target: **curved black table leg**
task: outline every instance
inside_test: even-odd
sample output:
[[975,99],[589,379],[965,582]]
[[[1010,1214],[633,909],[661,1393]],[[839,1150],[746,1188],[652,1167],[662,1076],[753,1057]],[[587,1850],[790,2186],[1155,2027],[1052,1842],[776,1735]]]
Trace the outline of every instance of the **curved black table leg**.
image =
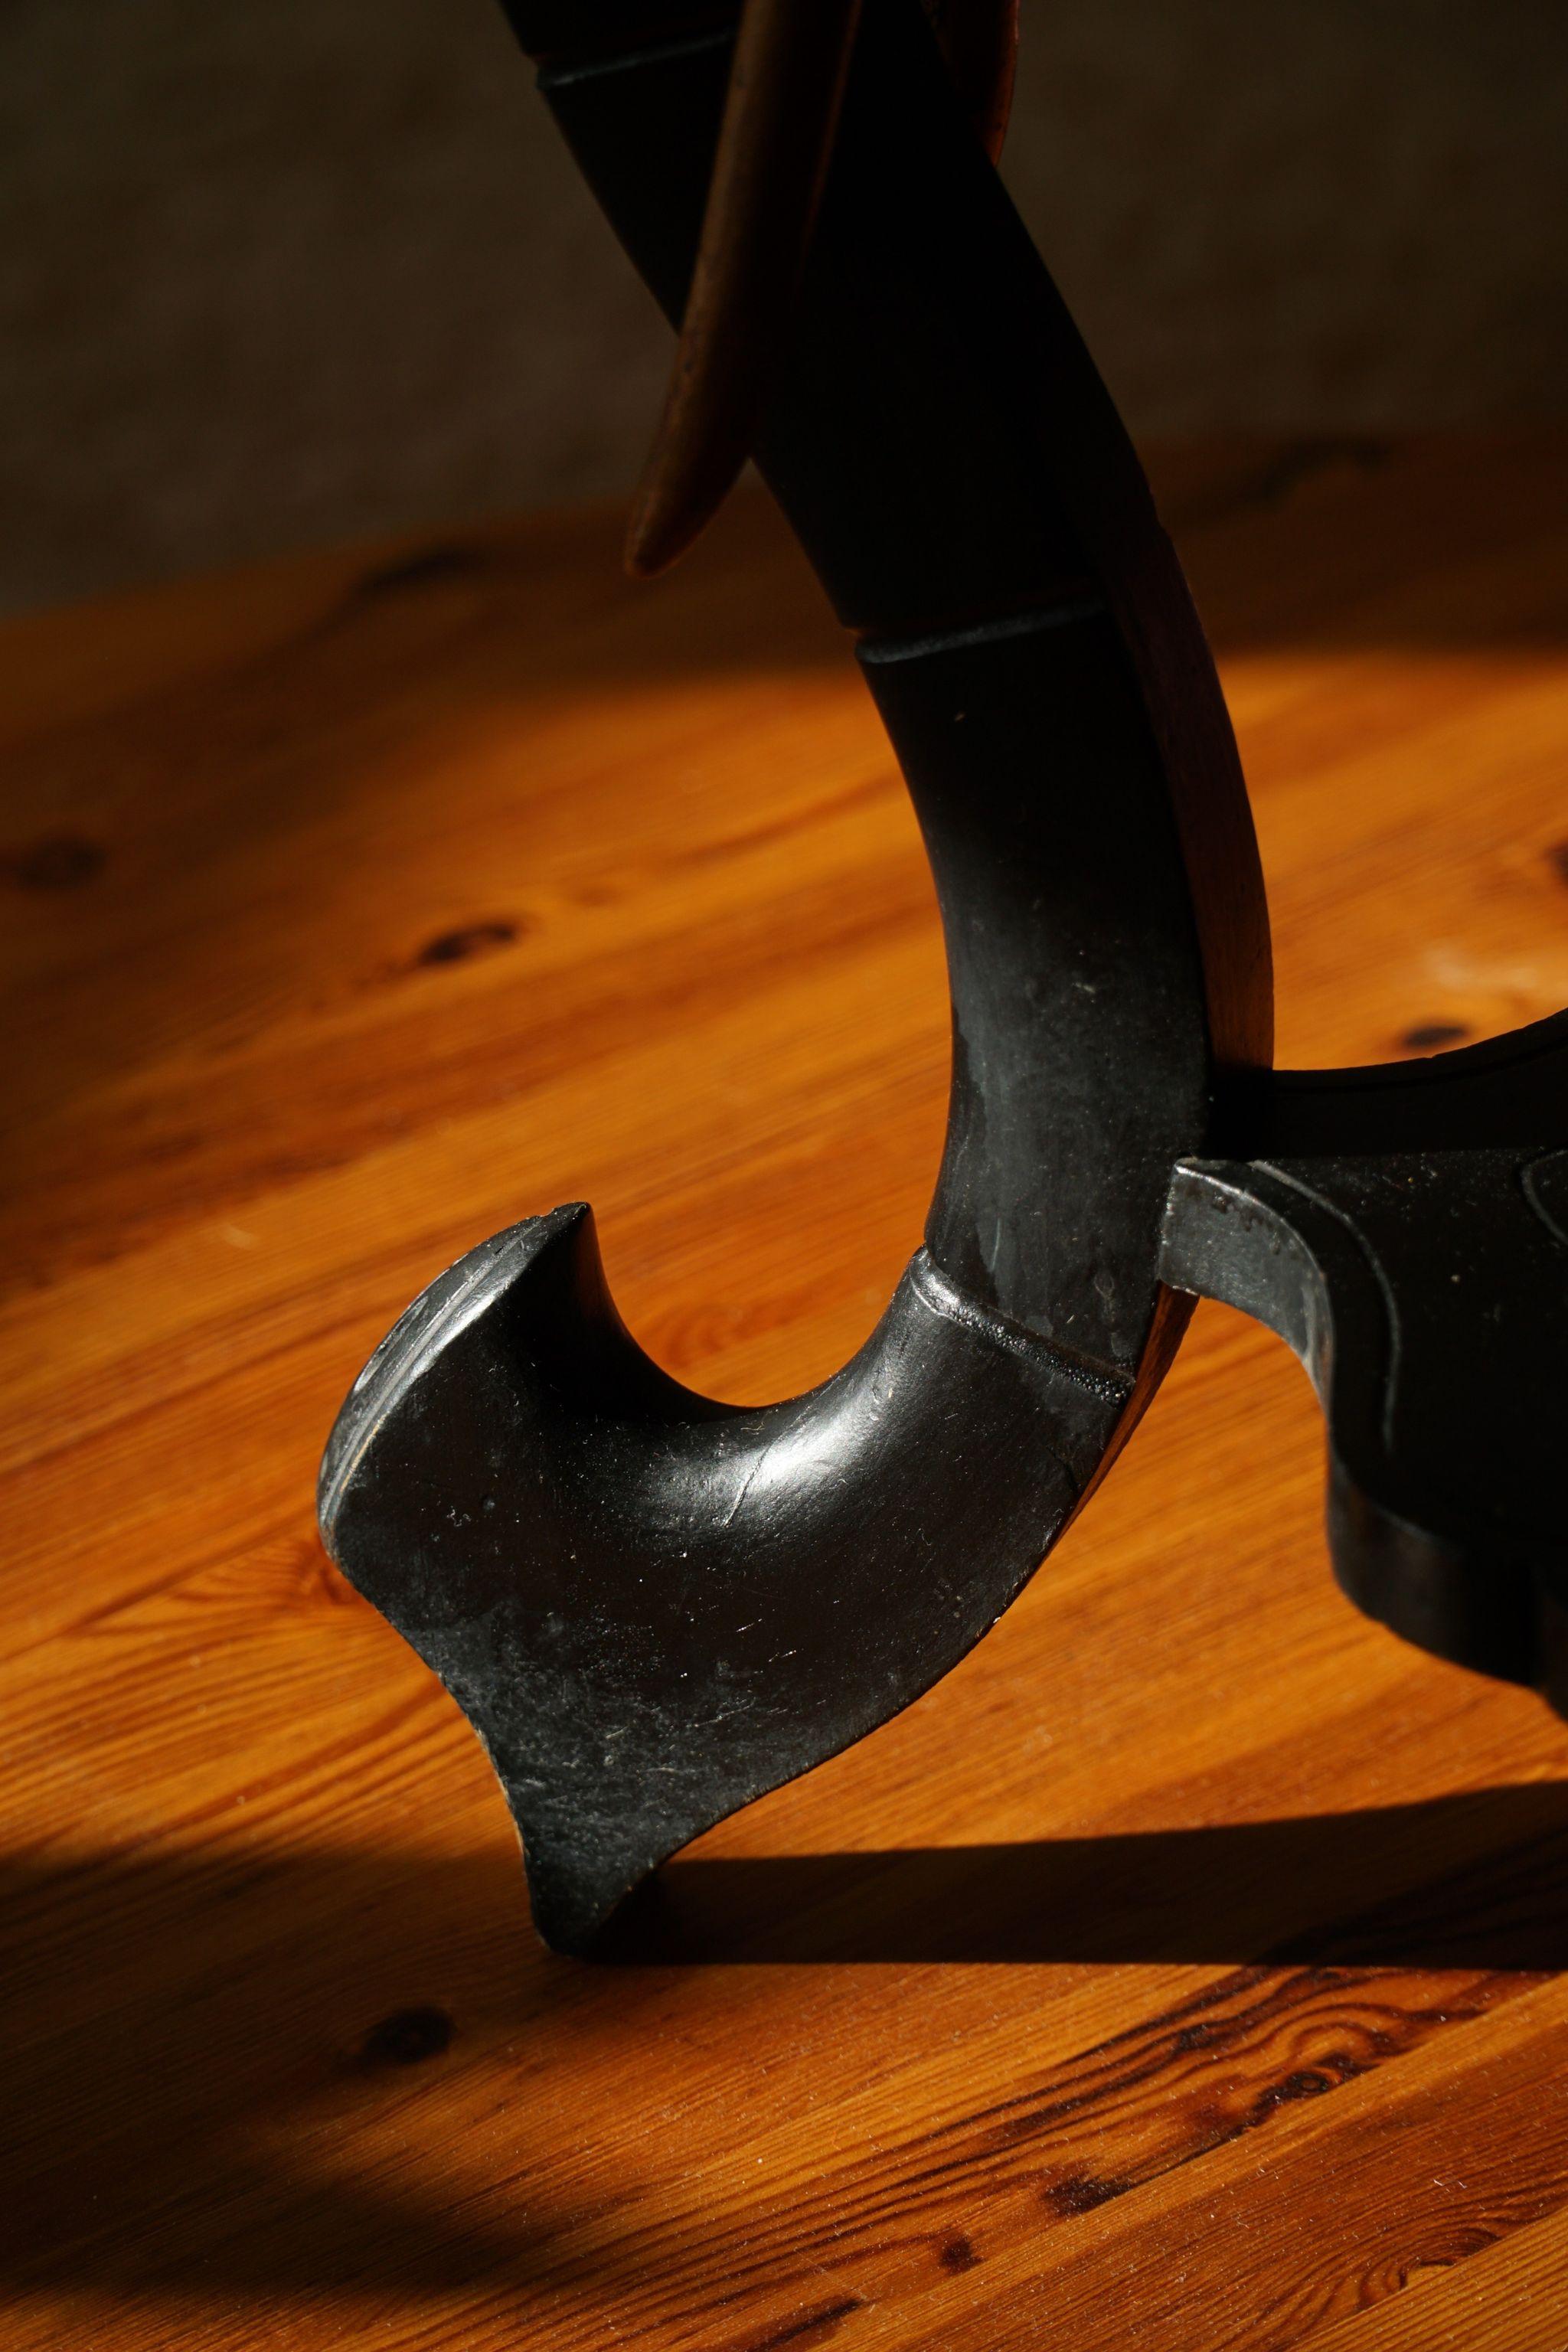
[[[1114,1457],[1168,1364],[1194,1293],[1229,1299],[1285,1334],[1315,1380],[1330,1426],[1330,1544],[1340,1581],[1361,1607],[1442,1657],[1539,1685],[1568,1713],[1568,1550],[1558,1495],[1568,1412],[1560,1331],[1568,1300],[1568,1016],[1429,1064],[1268,1078],[1268,935],[1244,790],[1206,648],[1115,415],[945,79],[917,0],[868,0],[788,358],[758,436],[757,457],[848,628],[906,774],[932,860],[946,934],[954,1024],[948,1147],[922,1248],[861,1355],[811,1396],[742,1412],[681,1389],[636,1347],[608,1299],[586,1209],[530,1218],[473,1251],[410,1307],[354,1386],[322,1465],[321,1524],[334,1555],[457,1695],[489,1749],[521,1833],[538,1927],[552,1943],[581,1948],[639,1878],[700,1829],[882,1722],[958,1660],[1005,1607]],[[672,317],[679,315],[699,231],[731,35],[721,11],[667,13],[670,0],[509,0],[557,117],[625,243]]]
[[[322,1471],[321,1525],[334,1557],[447,1683],[488,1746],[521,1829],[538,1927],[552,1944],[580,1948],[637,1880],[703,1827],[885,1721],[959,1660],[1018,1591],[1123,1442],[1170,1360],[1188,1307],[1160,1276],[1161,1224],[1174,1160],[1213,1147],[1216,1075],[1268,1062],[1268,929],[1246,796],[1206,646],[1116,416],[944,74],[918,0],[868,0],[786,364],[759,436],[758,457],[847,627],[908,779],[934,866],[948,948],[955,1052],[948,1147],[922,1248],[865,1350],[822,1390],[760,1412],[725,1409],[668,1380],[626,1335],[607,1296],[585,1210],[532,1217],[472,1252],[418,1300],[380,1349],[342,1410]],[[727,68],[729,31],[632,0],[513,9],[557,116],[621,236],[673,317],[691,268]]]

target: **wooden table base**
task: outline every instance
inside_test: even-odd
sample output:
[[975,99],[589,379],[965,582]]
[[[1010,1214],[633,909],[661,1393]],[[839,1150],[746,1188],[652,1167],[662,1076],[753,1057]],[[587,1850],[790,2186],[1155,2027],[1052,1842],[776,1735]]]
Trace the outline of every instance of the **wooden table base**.
[[[321,1558],[310,1510],[317,1453],[348,1379],[404,1302],[458,1252],[521,1213],[591,1195],[617,1297],[664,1363],[721,1395],[760,1401],[821,1377],[865,1335],[917,1235],[941,1135],[947,1038],[935,910],[905,799],[847,652],[762,502],[742,498],[687,568],[651,590],[619,580],[612,512],[317,557],[8,626],[0,711],[7,777],[0,872],[13,995],[0,1449],[5,2178],[0,2241],[6,2349],[276,2345],[728,2352],[1056,2349],[1563,2352],[1568,2292],[1568,1732],[1533,1699],[1409,1652],[1337,1597],[1324,1564],[1317,1407],[1279,1344],[1211,1307],[1105,1492],[1011,1615],[949,1681],[858,1748],[721,1827],[665,1874],[666,1950],[634,1966],[584,1967],[535,1946],[501,1798],[453,1705]],[[1218,646],[1256,799],[1278,940],[1282,1062],[1369,1059],[1486,1034],[1568,1004],[1568,449],[1542,445],[1171,451],[1154,468]]]

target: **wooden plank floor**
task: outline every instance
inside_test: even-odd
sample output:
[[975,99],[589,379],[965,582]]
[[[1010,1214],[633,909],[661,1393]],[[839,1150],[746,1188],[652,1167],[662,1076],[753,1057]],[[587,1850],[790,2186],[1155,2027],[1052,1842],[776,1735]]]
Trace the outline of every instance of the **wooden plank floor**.
[[[1142,2351],[1564,2352],[1568,2331],[1568,1732],[1536,1702],[1411,1653],[1336,1597],[1322,1554],[1317,1409],[1281,1346],[1209,1307],[1123,1464],[1026,1597],[958,1673],[865,1745],[721,1828],[666,1873],[667,1948],[617,1968],[554,1959],[532,1942],[509,1822],[476,1743],[426,1672],[323,1561],[312,1528],[314,1465],[342,1391],[399,1308],[450,1257],[518,1214],[589,1196],[627,1318],[667,1365],[731,1399],[766,1399],[824,1375],[865,1335],[918,1232],[942,1131],[946,1022],[931,892],[886,746],[809,582],[753,498],[658,589],[623,585],[603,513],[312,558],[13,625],[2,634],[0,898],[12,994],[0,1412],[0,1859],[5,2130],[0,2260],[6,2347],[665,2347],[687,2352]],[[1282,1061],[1374,1058],[1493,1032],[1568,1003],[1568,447],[1536,445],[1171,451],[1158,475],[1219,649],[1256,798],[1277,929]]]

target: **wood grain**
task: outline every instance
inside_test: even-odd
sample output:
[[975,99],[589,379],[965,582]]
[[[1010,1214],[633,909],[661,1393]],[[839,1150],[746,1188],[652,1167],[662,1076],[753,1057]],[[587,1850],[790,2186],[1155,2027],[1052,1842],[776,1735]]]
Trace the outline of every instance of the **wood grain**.
[[[310,1518],[316,1455],[346,1382],[404,1302],[455,1254],[520,1213],[591,1196],[618,1299],[663,1362],[729,1397],[761,1400],[820,1377],[867,1332],[917,1234],[940,1144],[947,1045],[936,917],[910,815],[846,652],[762,503],[742,499],[668,583],[625,584],[610,512],[340,552],[11,625],[2,637],[4,953],[13,992],[0,1399],[5,2184],[0,2238],[6,2347],[900,2347],[1563,2351],[1568,2297],[1568,1734],[1533,1700],[1409,1653],[1337,1598],[1322,1556],[1317,1409],[1282,1348],[1208,1307],[1128,1455],[1026,1597],[954,1676],[864,1745],[722,1827],[671,1867],[614,1965],[561,1961],[533,1945],[502,1801],[455,1708],[321,1557]],[[1156,452],[1155,475],[1217,645],[1256,801],[1276,927],[1282,1061],[1368,1059],[1485,1034],[1568,1003],[1568,448],[1541,444]]]

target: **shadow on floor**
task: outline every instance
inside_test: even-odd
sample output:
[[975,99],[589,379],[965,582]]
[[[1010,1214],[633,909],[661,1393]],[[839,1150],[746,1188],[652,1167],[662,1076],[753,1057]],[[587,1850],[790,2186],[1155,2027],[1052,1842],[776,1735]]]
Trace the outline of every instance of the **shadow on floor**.
[[1352,1813],[1015,1844],[742,1859],[676,1859],[626,1906],[594,1957],[618,1964],[747,1962],[1022,1964],[1187,1962],[1224,1966],[1263,1958],[1289,1963],[1414,1965],[1548,1971],[1568,1967],[1568,1784],[1548,1782],[1494,1789]]
[[[727,1962],[840,1966],[1171,1962],[1539,1972],[1568,1968],[1568,1784],[1542,1782],[1342,1815],[1009,1845],[745,1859],[678,1858],[626,1912],[595,1966],[545,1955],[531,1937],[521,1881],[504,1841],[448,1861],[403,1853],[247,1853],[0,1865],[0,2282],[14,2292],[439,2297],[492,2277],[513,2296],[581,2270],[583,2214],[532,2166],[529,2081],[577,2085],[587,2116],[618,2095],[668,2000],[668,1968]],[[760,2034],[783,1991],[756,1981]]]

